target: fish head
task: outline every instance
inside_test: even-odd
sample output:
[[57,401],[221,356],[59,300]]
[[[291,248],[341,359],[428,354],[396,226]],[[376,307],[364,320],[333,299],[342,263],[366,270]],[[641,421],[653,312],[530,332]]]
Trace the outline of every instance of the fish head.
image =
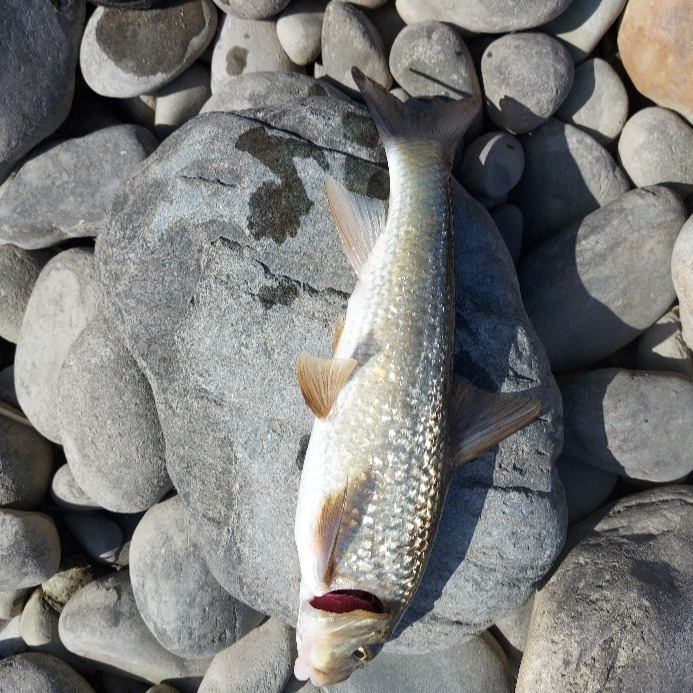
[[301,602],[296,634],[298,653],[294,671],[296,678],[303,680],[310,678],[313,684],[318,687],[346,680],[352,673],[378,654],[389,636],[393,625],[392,615],[375,595],[361,590],[336,590]]

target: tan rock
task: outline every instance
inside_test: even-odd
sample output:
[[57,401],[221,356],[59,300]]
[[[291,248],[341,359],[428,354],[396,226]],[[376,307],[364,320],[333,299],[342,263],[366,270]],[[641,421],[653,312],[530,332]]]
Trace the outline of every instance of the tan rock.
[[624,13],[618,36],[618,46],[625,69],[638,91],[659,105],[673,109],[693,123],[693,34],[690,28],[691,0],[630,0]]

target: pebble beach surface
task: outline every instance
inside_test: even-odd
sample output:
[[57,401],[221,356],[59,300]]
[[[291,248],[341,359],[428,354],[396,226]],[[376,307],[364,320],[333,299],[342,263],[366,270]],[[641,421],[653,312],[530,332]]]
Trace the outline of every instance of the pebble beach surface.
[[[456,283],[455,371],[483,390],[541,394],[540,418],[455,474],[423,583],[382,655],[329,691],[375,693],[641,691],[693,691],[693,160],[693,50],[689,6],[684,0],[170,0],[5,0],[0,11],[0,490],[0,691],[309,693],[318,689],[293,678],[299,575],[293,528],[297,491],[313,418],[296,387],[295,364],[299,353],[329,354],[333,322],[343,311],[356,279],[338,241],[322,185],[329,175],[356,193],[387,201],[389,180],[383,148],[350,74],[354,64],[416,110],[473,93],[484,104],[455,155],[451,187]],[[2,414],[22,410],[30,423]]]

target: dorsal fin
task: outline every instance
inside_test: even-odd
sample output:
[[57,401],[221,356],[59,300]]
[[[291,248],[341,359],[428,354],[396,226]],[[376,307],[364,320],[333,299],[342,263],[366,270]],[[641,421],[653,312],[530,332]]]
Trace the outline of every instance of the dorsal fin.
[[345,322],[345,316],[341,313],[335,320],[334,324],[332,342],[332,355],[335,353],[344,328]]
[[314,537],[315,545],[316,575],[326,585],[330,584],[334,570],[334,555],[341,521],[344,511],[348,487],[348,481],[342,489],[338,489],[326,497],[321,507],[317,522]]
[[452,404],[454,462],[458,466],[478,456],[527,424],[537,416],[541,408],[541,400],[537,397],[512,394],[489,393],[479,390],[464,378],[456,378]]
[[341,243],[350,262],[359,278],[378,237],[384,228],[385,224],[385,207],[382,201],[351,192],[335,180],[328,177],[325,182],[325,190],[329,205],[339,232]]
[[297,371],[299,387],[306,403],[318,418],[324,418],[328,415],[333,404],[357,363],[354,359],[328,359],[316,357],[306,354],[301,354],[298,359]]

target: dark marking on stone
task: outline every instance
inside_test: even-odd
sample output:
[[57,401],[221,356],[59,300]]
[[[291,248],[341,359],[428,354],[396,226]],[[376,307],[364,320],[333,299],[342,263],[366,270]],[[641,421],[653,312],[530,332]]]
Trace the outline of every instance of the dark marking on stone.
[[300,437],[298,451],[296,457],[296,465],[299,470],[302,471],[304,463],[308,445],[310,438],[310,434],[305,434]]
[[298,296],[299,292],[297,284],[285,278],[279,278],[277,284],[262,286],[257,293],[257,297],[265,308],[269,310],[276,305],[290,306]]
[[361,115],[350,111],[345,111],[341,117],[341,122],[343,135],[346,140],[356,145],[370,148],[378,146],[379,142],[379,137],[375,126],[371,118],[365,115]]
[[60,10],[61,8],[61,0],[50,0],[50,1],[57,10]]
[[490,392],[496,392],[498,388],[492,377],[478,362],[476,358],[466,345],[464,339],[470,335],[474,335],[475,331],[459,306],[455,316],[455,323],[454,368],[455,374],[464,378],[480,389]]
[[344,185],[352,192],[385,201],[389,198],[389,174],[385,168],[355,157],[347,156],[344,165]]
[[308,90],[307,96],[315,97],[316,96],[327,96],[326,91],[324,87],[320,84],[316,83],[317,84],[312,84]]
[[280,179],[279,183],[267,181],[261,184],[251,195],[249,200],[250,214],[247,221],[249,230],[255,239],[266,237],[281,245],[288,238],[297,236],[302,217],[308,214],[314,203],[308,197],[294,162],[294,158],[311,158],[326,172],[329,168],[327,160],[321,149],[312,143],[267,132],[261,126],[248,130],[238,137],[235,145],[237,150],[247,152],[264,164]]
[[142,77],[174,71],[184,60],[191,40],[202,33],[206,24],[202,2],[172,4],[143,11],[106,9],[97,23],[95,31],[97,43],[107,56],[123,71]]
[[229,76],[236,76],[242,74],[247,66],[248,49],[238,46],[234,46],[228,51],[226,59],[226,71]]

